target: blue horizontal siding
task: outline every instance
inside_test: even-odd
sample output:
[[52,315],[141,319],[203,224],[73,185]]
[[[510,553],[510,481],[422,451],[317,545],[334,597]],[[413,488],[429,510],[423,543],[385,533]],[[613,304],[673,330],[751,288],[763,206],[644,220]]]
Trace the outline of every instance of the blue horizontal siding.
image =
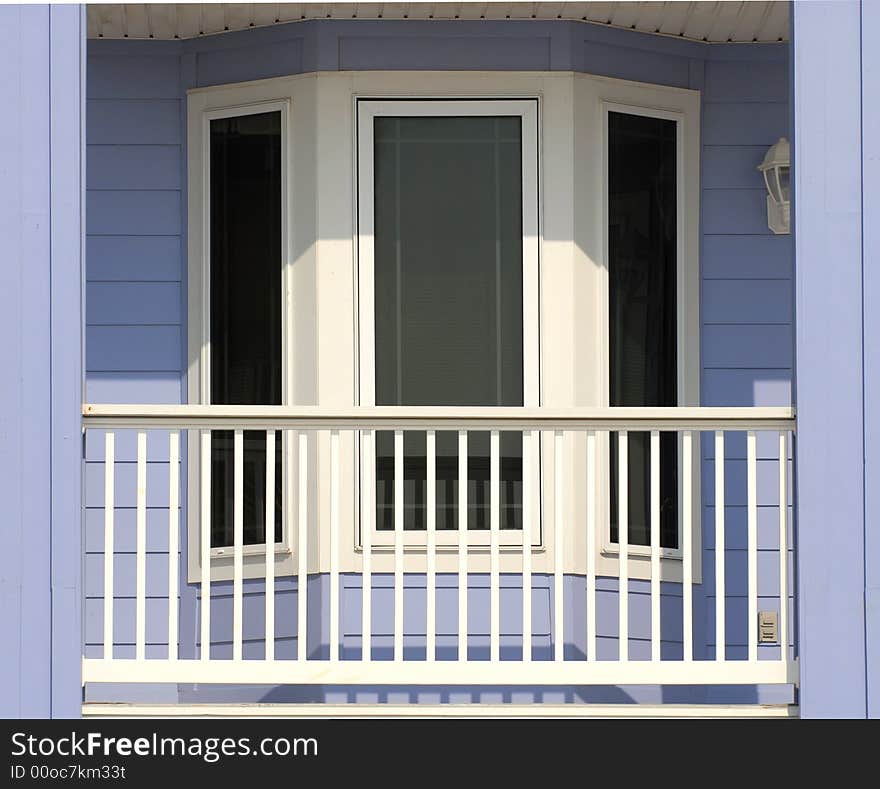
[[179,62],[175,55],[144,55],[126,58],[125,68],[120,68],[119,59],[111,55],[90,54],[87,61],[87,95],[89,99],[179,99],[180,95]]
[[181,138],[180,113],[181,99],[138,99],[112,100],[88,99],[87,104],[87,144],[138,144],[157,145],[180,144]]
[[691,87],[690,72],[691,59],[684,57],[637,49],[628,49],[613,45],[584,41],[581,45],[581,56],[578,64],[579,70],[603,76],[638,81],[646,81],[646,75],[650,75],[650,83],[686,88]]
[[732,280],[706,280],[703,284],[703,296],[702,309],[705,324],[723,323],[744,324],[778,324],[791,325],[792,313],[792,283],[787,280],[763,280],[754,282],[740,279]]
[[766,191],[758,173],[754,173],[753,178],[755,186],[747,189],[722,188],[704,189],[702,197],[703,213],[703,232],[708,235],[727,234],[769,235],[770,231],[767,225]]
[[256,48],[252,46],[229,48],[203,53],[198,56],[199,85],[214,85],[295,74],[303,72],[303,39],[293,39],[282,43],[270,44]]
[[181,295],[179,283],[111,282],[89,282],[86,288],[86,297],[90,304],[89,325],[180,325],[181,317]]
[[746,405],[767,406],[790,406],[792,402],[791,391],[791,368],[775,370],[740,368],[733,369],[709,369],[703,371],[701,397],[703,404],[715,406],[742,406]]
[[[551,66],[551,41],[549,37],[529,35],[524,32],[522,36],[494,37],[489,42],[469,37],[443,36],[397,37],[393,36],[371,37],[342,36],[339,40],[339,69],[354,70],[415,68],[429,70],[549,70]],[[377,59],[377,53],[381,53],[381,59]]]
[[176,190],[181,188],[180,146],[175,145],[89,145],[87,151],[87,181],[91,190],[122,190],[126,189],[147,190]]
[[128,236],[88,236],[86,241],[87,269],[87,282],[145,282],[149,281],[176,282],[182,279],[182,264],[181,241],[178,236]]
[[710,324],[703,327],[701,339],[701,346],[703,350],[702,362],[704,369],[715,368],[725,369],[743,367],[753,368],[783,369],[791,366],[792,328],[790,322],[776,325],[733,324]]
[[[173,372],[179,376],[181,369],[181,326],[99,326],[89,325],[86,329],[86,364],[89,374],[97,372],[148,372],[152,373]],[[138,393],[134,393],[137,401],[141,401]]]
[[182,224],[180,191],[173,190],[95,190],[90,188],[87,194],[87,231],[89,235],[180,235]]
[[[99,366],[104,364],[100,352],[92,355],[93,367],[89,369],[85,390],[86,402],[99,403],[130,403],[143,402],[159,404],[176,404],[181,402],[181,376],[179,365],[168,371],[154,370],[150,371],[130,370],[102,370]],[[87,346],[86,353],[87,362],[90,352]],[[87,335],[86,342],[88,347],[90,341]]]
[[757,166],[762,162],[768,146],[758,145],[704,145],[702,152],[703,176],[703,189],[746,189],[759,190],[765,195],[762,177],[757,170]]
[[783,235],[716,234],[718,235],[703,235],[701,264],[704,281],[714,279],[734,279],[755,280],[791,278],[793,271],[790,238]]
[[[789,109],[787,102],[734,102],[730,103],[704,102],[703,108],[703,144],[720,145],[760,145],[769,147],[787,130]],[[757,79],[760,75],[754,74],[750,79]],[[752,67],[751,71],[758,71],[757,67]]]
[[784,61],[751,65],[757,72],[752,79],[744,78],[743,62],[710,60],[706,63],[705,74],[704,101],[716,103],[740,103],[744,102],[773,103],[788,103],[788,64]]

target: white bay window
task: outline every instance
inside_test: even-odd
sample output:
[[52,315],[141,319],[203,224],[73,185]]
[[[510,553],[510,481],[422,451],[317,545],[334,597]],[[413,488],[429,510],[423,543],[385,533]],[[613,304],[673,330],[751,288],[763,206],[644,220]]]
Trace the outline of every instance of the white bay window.
[[[564,408],[617,405],[673,406],[699,404],[698,236],[699,94],[567,73],[370,73],[304,75],[189,92],[189,402],[311,405]],[[394,518],[394,434],[379,432],[368,450],[355,434],[340,435],[340,571],[358,571],[365,527],[370,527],[376,573],[391,567]],[[500,438],[500,503],[502,570],[521,548],[523,467],[531,468],[531,533],[536,573],[552,567],[554,502],[552,434],[532,443],[533,454],[524,465],[522,433],[502,431]],[[458,433],[435,433],[438,572],[455,569],[461,499]],[[414,572],[423,569],[426,522],[426,433],[408,430],[403,437],[403,529]],[[472,571],[481,571],[489,538],[489,434],[470,430],[467,436],[466,537],[474,552]],[[647,435],[628,435],[629,577],[646,577],[649,534]],[[661,539],[664,579],[680,578],[682,458],[675,436],[661,437]],[[598,466],[596,571],[604,576],[617,574],[617,459],[614,440],[601,439]],[[278,431],[276,441],[276,574],[292,574],[297,543],[289,518],[296,510],[294,435]],[[262,574],[264,439],[245,435],[245,512],[246,576]],[[218,432],[212,440],[211,549],[221,556],[229,544],[229,438]],[[586,437],[572,433],[562,447],[565,501],[559,502],[565,522],[585,523]],[[329,563],[327,495],[313,495],[309,513],[309,569],[324,572]],[[329,437],[318,435],[307,457],[309,491],[328,490]],[[584,573],[587,551],[583,528],[566,529],[565,572]],[[189,495],[190,578],[198,575],[200,496]],[[190,490],[199,490],[199,459],[189,453]],[[699,530],[694,528],[695,574],[699,577]],[[216,578],[228,577],[222,563],[211,561]],[[698,485],[693,486],[693,512],[699,517]]]

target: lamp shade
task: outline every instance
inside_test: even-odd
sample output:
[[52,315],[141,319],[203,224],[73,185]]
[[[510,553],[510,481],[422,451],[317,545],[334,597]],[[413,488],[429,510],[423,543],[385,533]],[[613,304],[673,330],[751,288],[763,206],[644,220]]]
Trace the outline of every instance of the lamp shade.
[[768,195],[767,201],[768,215],[768,226],[774,233],[783,234],[790,232],[790,143],[785,137],[781,137],[775,144],[768,149],[761,164],[757,168],[763,175]]

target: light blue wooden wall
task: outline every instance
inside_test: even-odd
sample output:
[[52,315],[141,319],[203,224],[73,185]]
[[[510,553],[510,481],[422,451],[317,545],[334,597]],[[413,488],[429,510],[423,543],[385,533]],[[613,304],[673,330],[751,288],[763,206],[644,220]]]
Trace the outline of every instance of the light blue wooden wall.
[[[326,22],[290,25],[181,42],[89,41],[88,118],[87,397],[92,401],[179,403],[184,389],[185,264],[185,89],[306,70],[346,68],[421,68],[568,69],[702,90],[701,387],[704,405],[785,405],[791,402],[792,334],[791,237],[771,235],[766,224],[764,183],[755,169],[767,148],[789,129],[787,45],[704,45],[572,23]],[[158,436],[150,439],[148,538],[148,654],[164,655],[167,569],[167,450]],[[728,520],[728,656],[741,658],[745,649],[745,443],[742,436],[730,436],[727,453]],[[86,651],[96,655],[102,638],[103,440],[97,430],[86,448]],[[134,438],[119,441],[117,595],[119,655],[133,653]],[[759,537],[762,608],[776,608],[777,569],[775,442],[761,437],[759,467]],[[702,446],[704,477],[704,581],[695,594],[698,657],[714,655],[713,448],[709,441]],[[616,580],[606,580],[600,595],[602,649],[613,650],[616,643]],[[644,584],[632,584],[633,656],[646,649],[648,600]],[[680,592],[672,586],[663,598],[669,653],[681,650]],[[196,595],[187,587],[181,603],[181,655],[194,654]],[[252,584],[245,617],[256,625],[246,650],[261,654],[262,607],[260,584]],[[357,579],[348,579],[344,614],[348,642],[359,645],[356,614],[360,594]],[[279,654],[293,647],[293,581],[283,581],[292,616],[279,625]],[[535,593],[536,620],[550,637],[550,587]],[[583,613],[571,606],[566,627],[573,644],[582,641]],[[218,634],[230,628],[229,599],[213,607]],[[573,594],[581,579],[568,579]]]
[[0,567],[0,715],[6,718],[77,717],[81,709],[80,525],[81,513],[80,437],[82,282],[83,135],[81,127],[85,57],[84,9],[76,6],[4,5],[0,9],[0,99],[5,113],[0,128],[0,370],[0,499],[2,503]]
[[877,497],[880,486],[880,419],[877,390],[880,366],[877,300],[880,295],[878,243],[878,113],[880,18],[876,2],[850,0],[793,4],[793,83],[795,102],[795,197],[793,214],[797,236],[797,347],[799,596],[801,643],[801,711],[807,717],[880,717],[880,522]]

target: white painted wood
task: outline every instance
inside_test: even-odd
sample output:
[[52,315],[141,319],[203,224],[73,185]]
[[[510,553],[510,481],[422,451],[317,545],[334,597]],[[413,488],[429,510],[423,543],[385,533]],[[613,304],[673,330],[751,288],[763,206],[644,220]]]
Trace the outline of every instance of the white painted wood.
[[587,618],[587,659],[594,662],[597,658],[596,580],[596,522],[598,490],[597,483],[597,437],[595,431],[589,431],[587,435],[587,508],[586,543],[587,547],[586,570]]
[[523,637],[522,660],[529,663],[532,659],[532,500],[532,478],[531,461],[534,438],[534,431],[524,431],[522,440],[523,466],[522,519],[523,532],[522,543],[522,631]]
[[554,660],[558,662],[564,660],[564,583],[563,574],[565,542],[563,531],[564,510],[563,495],[563,478],[565,471],[563,463],[563,432],[556,430],[554,434],[553,442],[554,446],[554,560],[553,564],[554,582],[554,614],[553,618],[554,628],[553,638],[554,650]]
[[618,646],[619,660],[623,662],[628,661],[629,657],[628,596],[629,592],[628,577],[629,566],[628,555],[628,533],[629,529],[628,508],[628,436],[626,431],[619,431],[618,436],[618,531],[619,553],[618,557],[619,587],[618,602],[619,628]]
[[393,633],[394,651],[394,660],[400,660],[403,656],[404,632],[404,469],[404,450],[403,431],[397,430],[394,434],[394,554],[394,629]]
[[692,446],[693,436],[690,431],[685,431],[682,435],[682,535],[681,543],[682,559],[683,652],[683,658],[685,662],[693,660],[693,489],[693,450]]
[[228,704],[140,704],[89,702],[82,705],[82,717],[87,718],[115,717],[130,718],[171,718],[175,717],[202,718],[239,718],[256,717],[291,718],[305,717],[352,718],[432,718],[441,717],[464,718],[541,718],[688,718],[701,719],[754,718],[797,718],[799,714],[798,706],[785,704],[771,705],[743,704],[739,705],[685,704],[595,704],[591,703],[489,704],[478,703],[456,704],[377,704],[355,703],[332,704],[262,703]]
[[178,586],[179,568],[179,479],[180,435],[178,431],[171,431],[169,438],[169,535],[168,558],[168,659],[176,661],[178,654],[178,616],[179,594]]
[[577,661],[554,662],[551,669],[537,661],[526,663],[518,661],[439,661],[426,668],[424,661],[404,660],[376,661],[366,664],[360,661],[309,661],[305,663],[287,660],[263,661],[197,660],[151,661],[83,659],[83,682],[155,682],[257,684],[349,684],[410,685],[430,684],[471,685],[618,685],[663,684],[678,685],[731,684],[785,684],[797,681],[797,663],[773,660],[749,661],[729,661],[720,665],[714,661]]
[[234,430],[233,459],[234,472],[233,477],[233,612],[232,657],[234,661],[240,661],[242,657],[243,619],[243,510],[244,502],[243,479],[243,430]]
[[200,658],[203,663],[210,659],[210,641],[211,565],[211,434],[210,430],[203,430],[199,432],[201,456],[200,461],[201,480],[200,485],[200,617]]
[[500,435],[497,430],[490,433],[490,660],[494,662],[500,661],[500,559],[499,554],[500,536]]
[[173,405],[84,404],[82,410],[85,427],[136,428],[266,429],[299,428],[313,430],[323,429],[478,430],[632,430],[747,430],[794,430],[795,410],[787,407],[586,407],[570,408],[390,406],[336,408],[312,406]]
[[784,430],[779,433],[779,573],[780,579],[779,594],[780,598],[779,625],[779,636],[781,660],[786,661],[788,657],[789,636],[788,627],[788,548],[787,521],[788,495],[787,473],[788,455],[787,434]]
[[147,440],[146,432],[139,431],[137,437],[137,488],[136,511],[136,617],[135,655],[137,660],[145,660],[146,608],[146,474]]
[[748,533],[747,548],[748,559],[747,563],[748,581],[748,661],[757,661],[758,656],[757,641],[758,604],[757,577],[757,446],[756,433],[748,430],[747,435],[747,529]]
[[105,433],[104,488],[104,551],[103,624],[103,657],[110,660],[113,656],[113,642],[114,574],[114,525],[115,503],[114,481],[115,477],[115,434],[111,429]]
[[715,436],[715,558],[716,630],[715,634],[716,652],[716,661],[726,661],[726,595],[725,572],[726,545],[725,528],[725,443],[723,431],[716,431]]
[[650,433],[650,501],[651,547],[651,660],[656,661],[661,660],[661,638],[662,634],[661,619],[661,566],[660,562],[661,550],[660,541],[661,537],[660,520],[660,432],[655,430]]
[[339,452],[340,436],[339,431],[333,430],[330,434],[330,465],[331,469],[330,484],[330,543],[329,547],[330,557],[330,660],[335,661],[339,660],[340,637],[340,611],[339,540],[340,522],[340,457]]
[[274,553],[275,535],[275,430],[266,431],[265,514],[264,541],[265,561],[265,656],[267,660],[274,659],[275,625],[275,557]]
[[427,489],[426,514],[427,518],[426,587],[426,661],[433,662],[436,658],[436,435],[434,431],[426,431],[426,485]]
[[462,430],[458,434],[458,468],[459,472],[458,491],[458,538],[458,650],[457,661],[462,662],[468,661],[468,513],[467,509],[468,503],[468,443],[467,432]]
[[308,630],[307,626],[308,570],[308,433],[300,432],[297,437],[298,447],[298,522],[297,551],[298,555],[297,590],[297,661],[302,662],[308,661]]
[[362,531],[363,564],[362,569],[362,649],[361,660],[367,662],[371,660],[372,618],[372,535],[375,523],[375,432],[367,429],[363,434],[364,473],[363,477],[364,489],[364,501]]

